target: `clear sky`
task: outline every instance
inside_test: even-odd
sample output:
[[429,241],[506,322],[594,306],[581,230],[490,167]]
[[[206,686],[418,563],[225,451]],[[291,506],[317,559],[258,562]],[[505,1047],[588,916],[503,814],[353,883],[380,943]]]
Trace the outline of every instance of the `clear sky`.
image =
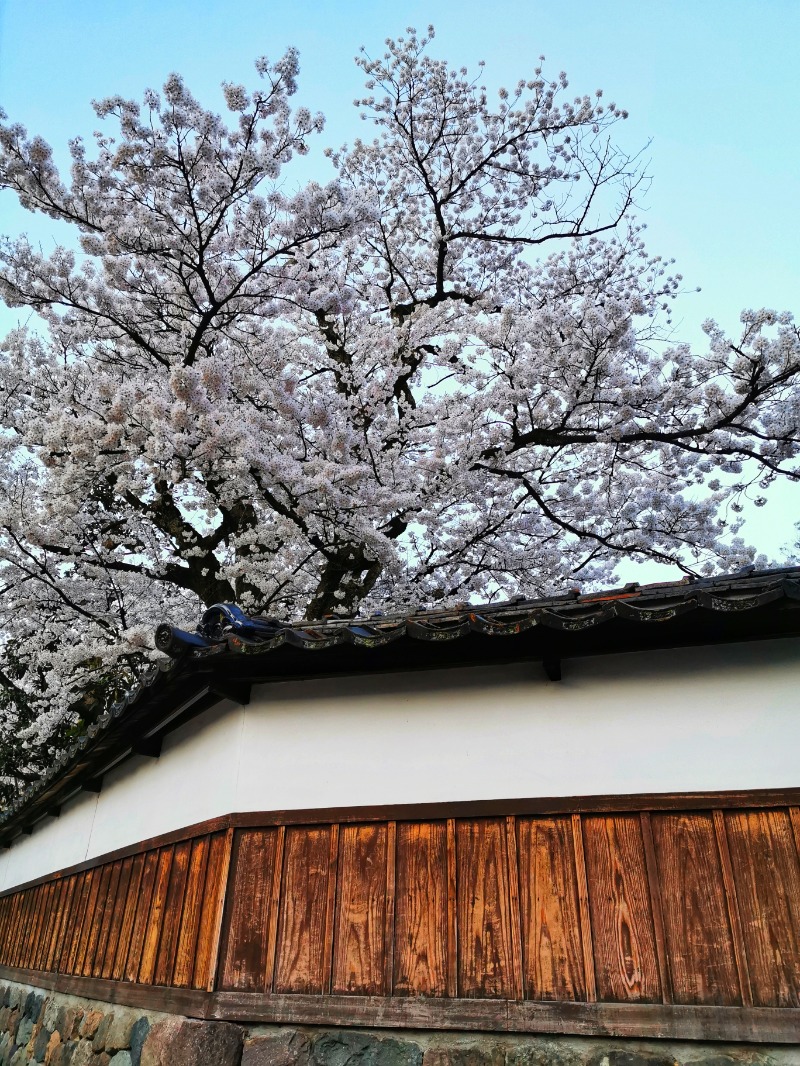
[[[676,315],[676,339],[698,342],[700,321],[710,316],[734,332],[741,308],[767,306],[800,314],[800,191],[797,116],[800,93],[800,0],[574,0],[566,5],[533,0],[428,0],[283,0],[0,0],[0,104],[10,116],[59,147],[78,132],[88,138],[97,123],[88,101],[116,93],[138,96],[145,87],[159,88],[168,72],[179,71],[201,102],[221,105],[220,80],[255,82],[252,61],[259,54],[276,57],[291,44],[301,52],[300,102],[325,113],[328,122],[319,144],[336,146],[367,132],[352,104],[363,80],[352,59],[362,44],[372,53],[380,51],[385,37],[433,22],[437,32],[435,50],[452,62],[473,68],[485,58],[487,85],[511,84],[530,75],[540,53],[547,57],[545,72],[565,70],[576,94],[603,88],[607,98],[631,111],[621,135],[629,148],[645,148],[653,181],[642,207],[652,251],[675,258],[688,286],[701,286],[701,293],[684,296]],[[778,507],[749,532],[769,554],[779,554],[800,514],[797,490],[781,495]],[[27,231],[46,244],[56,233],[52,222],[37,223],[4,195],[0,199],[0,233]],[[320,150],[305,165],[319,177],[329,176]],[[17,320],[0,314],[0,333]]]

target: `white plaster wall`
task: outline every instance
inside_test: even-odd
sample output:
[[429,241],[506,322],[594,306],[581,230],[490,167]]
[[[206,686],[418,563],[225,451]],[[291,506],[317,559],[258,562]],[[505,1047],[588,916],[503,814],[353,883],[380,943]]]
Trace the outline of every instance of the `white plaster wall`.
[[101,795],[80,798],[61,814],[13,845],[0,867],[0,890],[78,861],[214,816],[239,811],[482,799],[782,787],[800,785],[797,757],[800,744],[800,641],[780,640],[752,644],[617,655],[564,662],[564,681],[546,682],[539,663],[264,685],[257,688],[247,709],[224,702],[166,737],[160,760],[134,759],[106,775]]

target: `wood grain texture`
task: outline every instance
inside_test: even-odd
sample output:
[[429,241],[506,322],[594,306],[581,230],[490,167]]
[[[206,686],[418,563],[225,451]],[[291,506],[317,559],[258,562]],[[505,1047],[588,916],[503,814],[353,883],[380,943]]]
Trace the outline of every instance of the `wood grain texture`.
[[537,1000],[583,1000],[585,993],[579,910],[571,823],[569,817],[517,819],[525,996]]
[[576,812],[571,816],[576,878],[578,897],[582,952],[584,964],[585,997],[588,1002],[595,1002],[597,998],[593,940],[589,904],[588,885],[583,838],[583,816]]
[[325,948],[323,963],[323,979],[322,986],[324,994],[330,994],[333,977],[333,947],[335,934],[338,875],[339,840],[339,824],[332,824],[331,829],[329,852],[329,868],[327,889],[324,942]]
[[448,818],[446,823],[447,841],[447,996],[454,999],[457,995],[458,989],[458,910],[457,885],[456,822],[454,818]]
[[227,902],[222,951],[222,974],[220,988],[234,990],[265,991],[265,978],[269,945],[270,907],[272,897],[278,829],[262,830],[238,830],[234,835],[231,859],[231,887]]
[[727,910],[742,1005],[748,1007],[753,1005],[752,993],[741,925],[736,887],[734,880],[724,816],[722,810],[714,810],[712,814],[723,882],[723,887]]
[[279,921],[277,955],[274,986],[277,993],[323,994],[326,910],[330,861],[331,829],[325,827],[289,827],[285,837],[283,887]]
[[458,993],[465,998],[482,997],[511,998],[514,991],[510,905],[507,851],[504,819],[483,819],[456,822],[456,870],[458,941]]
[[447,824],[441,821],[428,823],[398,823],[397,828],[396,847],[395,920],[393,984],[395,995],[446,996],[447,990],[448,897],[447,890]]
[[675,1002],[685,1004],[741,1005],[741,998],[713,820],[711,813],[658,814],[652,816],[652,828],[660,878],[666,940]]
[[393,995],[394,947],[396,911],[396,864],[397,852],[396,848],[397,826],[396,822],[392,820],[387,823],[387,829],[386,890],[386,899],[384,911],[385,918],[384,931],[384,966],[383,985],[384,995],[389,996]]
[[286,826],[278,826],[277,831],[273,869],[267,940],[266,965],[264,979],[264,990],[272,993],[276,961],[278,920],[283,874],[283,868]]
[[202,906],[200,916],[192,984],[192,988],[206,990],[214,980],[218,964],[220,928],[220,900],[224,903],[231,858],[232,842],[230,830],[211,835]]
[[153,981],[156,985],[172,985],[178,936],[180,930],[191,849],[191,841],[184,841],[174,846],[169,882],[165,899]]
[[385,971],[384,932],[386,897],[387,848],[387,826],[380,825],[349,825],[341,828],[339,841],[338,888],[334,942],[332,989],[333,993],[366,995],[383,995]]
[[125,975],[128,955],[134,927],[144,870],[145,857],[142,853],[132,858],[130,878],[121,922],[118,945],[115,952],[111,978],[117,981],[122,980]]
[[98,978],[102,977],[106,953],[119,890],[119,885],[122,866],[122,861],[108,864],[109,876],[102,905],[102,917],[99,923],[96,918],[95,923],[99,928],[92,964],[91,976]]
[[724,816],[730,850],[732,869],[742,916],[742,931],[750,975],[754,1005],[768,1007],[800,1007],[800,871],[790,818],[786,811],[752,811],[728,812]]
[[92,934],[97,900],[100,890],[100,882],[103,872],[102,866],[86,872],[86,895],[83,913],[80,917],[81,925],[73,970],[76,975],[87,976],[83,971],[90,940]]
[[154,888],[159,862],[159,851],[149,851],[144,857],[141,879],[138,893],[134,901],[135,911],[124,971],[124,980],[137,983]]
[[132,857],[118,861],[119,873],[113,905],[110,914],[110,919],[108,935],[101,962],[99,975],[100,979],[107,979],[111,977],[119,941],[133,863]]
[[583,824],[597,985],[598,999],[613,1002],[659,1002],[662,998],[643,838],[639,818],[635,815],[619,815],[611,817],[585,816]]
[[175,987],[187,988],[191,985],[193,973],[205,884],[210,842],[208,835],[193,841],[176,952],[176,957],[172,982]]
[[115,997],[125,981],[138,1002],[147,986],[159,985],[167,1001],[191,1003],[218,985],[223,996],[268,996],[274,1020],[292,1020],[287,1003],[298,1003],[297,1019],[325,1016],[306,1004],[318,998],[350,1024],[396,1017],[449,1025],[453,1016],[495,1018],[501,1030],[517,1015],[523,1028],[537,1019],[595,1007],[590,972],[598,999],[613,1007],[656,1011],[659,998],[675,1000],[674,1010],[800,1010],[800,813],[796,808],[731,807],[726,810],[547,814],[469,818],[254,826],[236,831],[229,827],[193,839],[177,833],[171,842],[0,896],[0,965],[69,982],[69,987],[102,987]]

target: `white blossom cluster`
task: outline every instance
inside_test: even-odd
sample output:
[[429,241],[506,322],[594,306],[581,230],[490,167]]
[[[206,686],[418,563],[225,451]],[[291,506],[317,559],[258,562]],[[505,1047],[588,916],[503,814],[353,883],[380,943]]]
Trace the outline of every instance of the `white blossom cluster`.
[[[615,149],[610,130],[626,113],[597,94],[571,97],[565,75],[550,80],[537,65],[532,77],[492,100],[478,80],[429,56],[432,35],[409,31],[376,59],[360,56],[369,94],[357,103],[377,134],[332,154],[337,180],[289,194],[279,181],[283,166],[322,128],[322,117],[289,107],[299,68],[294,50],[274,65],[260,59],[258,88],[224,84],[229,122],[200,106],[177,75],[138,103],[114,97],[94,106],[117,130],[72,142],[69,178],[60,176],[48,145],[18,126],[0,124],[0,181],[28,208],[75,225],[81,250],[45,254],[20,237],[0,245],[0,294],[9,305],[34,310],[43,326],[12,331],[0,349],[0,679],[41,710],[31,739],[42,738],[88,691],[108,694],[126,673],[153,656],[152,629],[163,618],[190,625],[203,604],[234,600],[248,610],[288,618],[536,594],[612,578],[618,559],[637,555],[704,572],[747,564],[753,553],[738,537],[737,499],[755,483],[798,474],[800,339],[790,316],[747,311],[736,339],[709,322],[707,351],[661,345],[666,309],[682,285],[668,262],[648,254],[630,212],[642,175],[637,162]],[[10,648],[23,667],[2,666]]]

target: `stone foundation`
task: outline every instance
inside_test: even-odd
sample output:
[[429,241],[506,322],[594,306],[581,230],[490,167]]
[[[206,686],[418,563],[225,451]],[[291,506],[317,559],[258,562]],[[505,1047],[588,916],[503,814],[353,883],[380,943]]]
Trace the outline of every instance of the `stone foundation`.
[[13,983],[0,982],[0,1066],[297,1066],[800,1066],[800,1035],[795,1047],[626,1040],[619,1039],[400,1031],[371,1032],[359,1030],[318,1027],[241,1026],[226,1022],[203,1021],[77,998]]

